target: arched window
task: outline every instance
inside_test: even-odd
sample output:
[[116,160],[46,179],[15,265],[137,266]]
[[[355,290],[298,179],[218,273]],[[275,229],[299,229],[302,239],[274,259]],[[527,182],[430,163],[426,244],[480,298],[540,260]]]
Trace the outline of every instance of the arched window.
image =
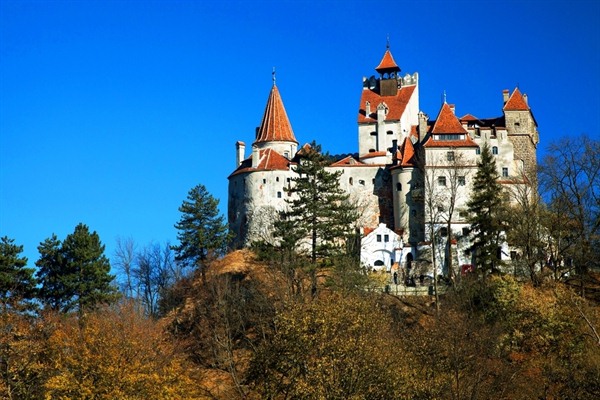
[[398,191],[402,191],[402,185],[399,181],[397,184],[396,182],[396,190]]
[[492,154],[497,155],[498,153],[498,147],[494,146],[492,148]]
[[352,185],[353,185],[353,177],[349,177],[349,184]]

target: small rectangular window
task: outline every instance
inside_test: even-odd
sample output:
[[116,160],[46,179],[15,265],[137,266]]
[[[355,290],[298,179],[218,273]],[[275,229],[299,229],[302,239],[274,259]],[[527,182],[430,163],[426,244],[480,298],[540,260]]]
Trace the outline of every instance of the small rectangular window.
[[437,207],[438,211],[438,212],[442,212],[444,211],[444,207],[441,205],[440,205]]
[[463,236],[468,236],[470,232],[469,228],[468,227],[464,227],[463,226],[462,231]]
[[281,191],[278,191],[277,194],[277,198],[281,198],[282,196],[282,195]]
[[476,149],[476,155],[480,155],[481,154],[481,150],[478,146]]
[[458,179],[458,185],[460,186],[464,186],[466,184],[466,180],[465,176],[459,176]]
[[502,175],[503,177],[507,177],[509,176],[508,172],[508,168],[507,167],[503,167],[502,170]]
[[382,240],[382,236],[380,235],[375,236],[377,237],[377,242],[381,242]]
[[261,180],[263,181],[263,184],[266,184],[267,180],[266,182],[266,179]]
[[438,180],[438,185],[441,186],[446,186],[446,177],[444,176],[439,176],[437,182]]
[[447,161],[454,161],[455,159],[455,155],[454,151],[450,151],[448,152],[447,153]]
[[387,242],[385,243],[389,242],[389,235],[385,234],[387,235],[384,235],[384,242]]

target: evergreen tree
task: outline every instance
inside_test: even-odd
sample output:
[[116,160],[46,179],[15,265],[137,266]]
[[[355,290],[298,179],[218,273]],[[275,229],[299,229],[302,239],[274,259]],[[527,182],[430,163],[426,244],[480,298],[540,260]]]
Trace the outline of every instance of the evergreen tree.
[[0,239],[0,299],[3,307],[8,306],[19,309],[28,308],[32,305],[28,301],[34,299],[36,295],[36,281],[33,268],[27,268],[27,258],[19,256],[23,250],[23,246],[15,245],[14,240],[5,236]]
[[349,202],[349,196],[339,186],[339,178],[341,172],[329,172],[325,168],[330,162],[329,158],[321,153],[321,147],[314,142],[300,151],[300,158],[295,170],[297,177],[293,178],[291,187],[287,190],[291,197],[285,201],[289,207],[282,214],[280,219],[276,224],[276,235],[280,241],[280,246],[296,250],[301,250],[305,240],[308,240],[308,246],[311,264],[312,292],[316,293],[316,265],[318,259],[329,257],[340,254],[346,247],[348,239],[352,236],[357,215],[355,208]]
[[179,246],[172,246],[176,253],[175,259],[185,265],[194,266],[200,270],[205,280],[205,274],[206,262],[209,256],[222,254],[226,247],[229,238],[227,226],[224,222],[223,216],[219,214],[218,206],[219,201],[212,196],[203,185],[199,184],[190,190],[187,198],[178,209],[182,214],[180,220],[174,225],[178,232],[177,237],[180,242]]
[[70,235],[61,243],[55,235],[41,243],[38,249],[40,253],[40,259],[35,263],[39,267],[37,274],[41,284],[40,294],[41,300],[53,309],[67,312],[77,309],[80,313],[88,309],[93,309],[96,305],[115,301],[118,297],[116,288],[111,284],[114,278],[110,273],[110,264],[108,259],[104,254],[104,248],[96,232],[91,233],[86,225],[80,223]]
[[503,229],[503,203],[502,188],[498,180],[499,176],[497,172],[495,160],[486,142],[481,151],[481,157],[478,163],[478,169],[473,181],[473,188],[470,199],[467,205],[469,209],[469,221],[474,234],[472,247],[475,253],[477,267],[483,271],[484,275],[488,272],[493,271],[499,266],[498,248],[501,244]]

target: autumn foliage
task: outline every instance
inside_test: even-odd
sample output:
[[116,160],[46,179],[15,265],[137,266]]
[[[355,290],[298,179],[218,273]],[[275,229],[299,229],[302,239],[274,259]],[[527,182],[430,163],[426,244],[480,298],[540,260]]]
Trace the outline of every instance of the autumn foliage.
[[263,264],[247,251],[232,253],[210,266],[204,282],[199,274],[175,288],[178,307],[162,320],[149,319],[136,305],[125,303],[84,313],[30,315],[8,310],[0,316],[0,398],[15,399],[576,399],[596,398],[600,392],[600,340],[598,333],[600,318],[599,306],[582,298],[563,283],[546,283],[536,287],[507,276],[489,276],[487,280],[467,279],[441,296],[439,313],[430,297],[397,297],[387,294],[322,286],[317,297],[313,297],[308,284],[304,294],[290,289],[283,273],[275,266]]

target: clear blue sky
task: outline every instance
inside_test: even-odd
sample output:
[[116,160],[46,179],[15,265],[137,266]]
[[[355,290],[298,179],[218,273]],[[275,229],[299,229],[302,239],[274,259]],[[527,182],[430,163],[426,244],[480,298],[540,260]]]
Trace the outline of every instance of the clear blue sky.
[[178,208],[191,188],[201,182],[219,200],[226,216],[228,176],[236,165],[234,143],[239,139],[250,145],[270,91],[272,66],[277,68],[277,83],[297,138],[301,144],[316,139],[329,153],[357,152],[357,110],[363,76],[372,75],[384,52],[388,33],[392,52],[403,73],[420,72],[420,108],[435,119],[444,89],[459,115],[470,113],[482,118],[501,115],[502,90],[518,87],[529,96],[529,103],[538,122],[542,148],[562,137],[600,136],[600,2],[593,0],[547,1],[348,1],[23,1],[1,0],[0,7],[0,233],[23,245],[31,266],[38,259],[37,245],[54,232],[62,239],[81,221],[98,232],[111,258],[117,237],[132,237],[139,245],[176,239],[174,224],[179,218]]

